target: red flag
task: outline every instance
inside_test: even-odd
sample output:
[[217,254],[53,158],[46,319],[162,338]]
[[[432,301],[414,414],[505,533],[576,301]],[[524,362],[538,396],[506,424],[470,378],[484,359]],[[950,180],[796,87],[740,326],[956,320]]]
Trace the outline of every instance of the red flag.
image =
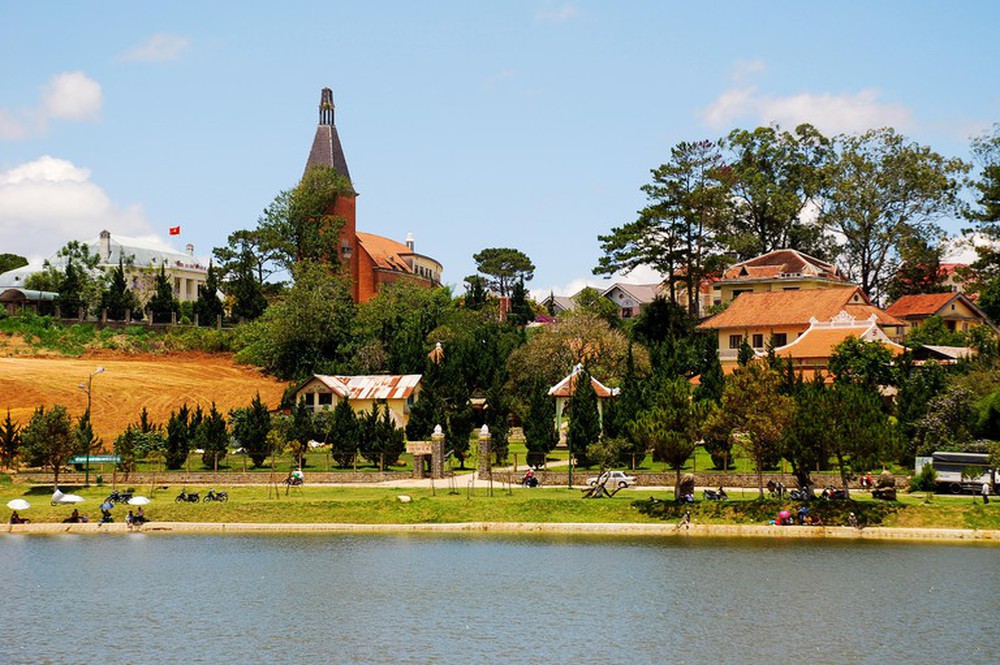
[[180,235],[181,229],[180,231],[180,226],[169,227],[169,234],[172,235]]

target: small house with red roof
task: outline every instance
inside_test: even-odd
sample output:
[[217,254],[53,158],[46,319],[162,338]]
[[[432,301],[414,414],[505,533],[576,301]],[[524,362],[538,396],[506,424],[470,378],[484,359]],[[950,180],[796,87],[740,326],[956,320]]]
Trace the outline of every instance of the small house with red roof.
[[[358,232],[356,228],[356,202],[358,195],[352,188],[351,194],[338,196],[332,213],[344,221],[333,255],[339,258],[351,280],[352,299],[357,303],[363,303],[374,297],[385,284],[401,281],[408,281],[428,288],[440,286],[443,267],[437,260],[416,251],[412,233],[403,243],[375,234]],[[318,124],[305,170],[318,165],[330,167],[350,182],[350,175],[341,142],[334,121],[334,103],[331,89],[325,87],[321,93]]]
[[886,309],[887,314],[906,321],[909,326],[918,326],[932,316],[940,316],[950,332],[966,332],[973,328],[983,325],[992,325],[987,315],[965,294],[958,292],[909,295],[899,298]]

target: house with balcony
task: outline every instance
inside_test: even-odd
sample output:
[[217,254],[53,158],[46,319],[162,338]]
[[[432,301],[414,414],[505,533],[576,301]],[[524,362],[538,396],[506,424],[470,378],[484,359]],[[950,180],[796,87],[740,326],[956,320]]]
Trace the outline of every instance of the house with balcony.
[[782,290],[741,294],[722,312],[699,324],[698,330],[715,331],[718,337],[719,356],[724,369],[736,363],[740,347],[745,339],[755,353],[763,355],[769,347],[779,348],[786,347],[809,331],[814,322],[830,321],[843,314],[857,321],[873,321],[887,340],[897,344],[901,341],[907,326],[906,322],[890,315],[875,306],[859,287],[797,290]]
[[[128,286],[143,304],[154,294],[156,276],[162,267],[172,286],[174,297],[181,302],[192,302],[197,300],[200,287],[206,285],[209,259],[196,257],[194,244],[187,244],[182,253],[156,240],[123,236],[103,229],[97,237],[83,242],[89,253],[98,257],[97,270],[104,271],[117,269],[119,262],[123,265]],[[38,265],[30,265],[0,274],[0,289],[7,288],[24,289],[26,279],[44,268]],[[61,270],[65,269],[67,259],[57,254],[48,259],[49,265]]]
[[713,304],[727,304],[739,295],[746,293],[756,293],[856,287],[836,265],[791,249],[779,249],[735,264],[724,271],[720,278],[712,284]]
[[[774,348],[774,355],[790,360],[796,372],[810,378],[818,371],[828,371],[829,360],[837,346],[852,337],[868,342],[879,342],[888,349],[895,358],[905,352],[905,347],[891,340],[879,325],[878,318],[874,312],[864,319],[859,319],[843,310],[828,320],[811,319],[808,327],[803,333],[787,344]],[[764,351],[754,350],[759,355],[765,355]]]

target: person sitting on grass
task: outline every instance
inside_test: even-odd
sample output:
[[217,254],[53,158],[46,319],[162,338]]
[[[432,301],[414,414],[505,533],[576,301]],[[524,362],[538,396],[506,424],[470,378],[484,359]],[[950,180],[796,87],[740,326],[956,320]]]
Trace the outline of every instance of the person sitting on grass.
[[17,511],[13,511],[9,521],[10,524],[25,524],[30,522],[30,520],[25,518],[20,517]]

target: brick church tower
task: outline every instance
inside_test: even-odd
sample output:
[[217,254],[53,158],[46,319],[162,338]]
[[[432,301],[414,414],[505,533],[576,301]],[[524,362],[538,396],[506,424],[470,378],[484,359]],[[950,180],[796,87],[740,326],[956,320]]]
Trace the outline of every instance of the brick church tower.
[[[322,88],[319,109],[319,120],[310,153],[305,167],[305,171],[316,165],[331,167],[340,175],[350,181],[350,176],[346,160],[334,120],[334,106],[332,90],[328,88]],[[355,302],[359,302],[359,256],[356,223],[356,204],[357,192],[352,189],[352,194],[338,196],[334,207],[333,214],[343,219],[344,223],[338,239],[338,256],[346,268],[352,283],[352,296]]]
[[[345,221],[337,242],[336,253],[351,280],[351,294],[355,303],[363,303],[373,298],[384,285],[401,281],[412,282],[428,289],[441,285],[442,265],[432,257],[416,252],[412,235],[408,236],[404,243],[371,233],[358,232],[356,221],[356,201],[358,195],[352,184],[350,194],[338,196],[332,213]],[[331,89],[323,88],[319,108],[319,121],[305,170],[315,166],[331,167],[350,182],[349,170],[334,120],[334,103]]]

